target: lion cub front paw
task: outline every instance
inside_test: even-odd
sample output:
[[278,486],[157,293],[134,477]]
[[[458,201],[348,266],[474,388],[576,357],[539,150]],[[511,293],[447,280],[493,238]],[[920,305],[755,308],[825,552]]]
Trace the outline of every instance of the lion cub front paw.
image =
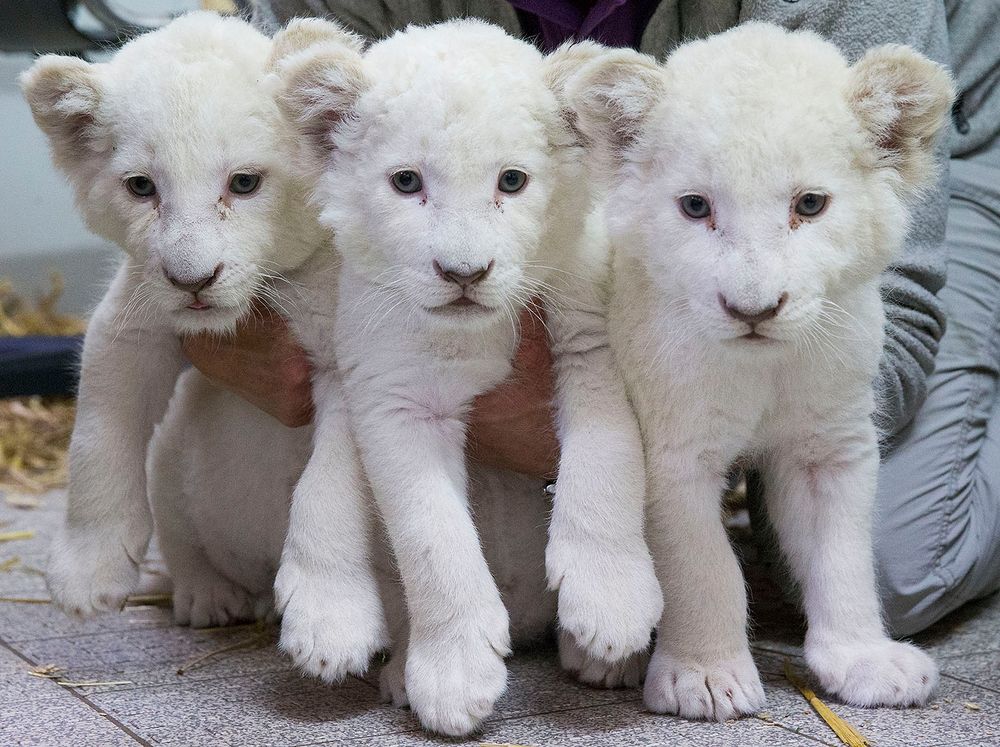
[[837,644],[806,642],[805,657],[810,668],[817,676],[823,688],[849,704],[862,707],[923,705],[929,699],[938,682],[938,669],[932,658],[912,644],[893,641],[887,638],[864,644],[854,643]]
[[336,578],[334,574],[313,573],[292,562],[282,562],[275,583],[276,602],[282,616],[279,646],[301,670],[326,682],[341,682],[348,674],[362,676],[367,670],[372,656],[387,645],[389,637],[381,601],[375,579]]
[[559,658],[561,667],[575,676],[579,681],[596,688],[608,689],[637,687],[642,684],[650,657],[648,650],[640,651],[614,663],[589,657],[577,643],[574,637],[565,631],[560,631],[558,643]]
[[663,599],[650,554],[644,549],[624,549],[615,553],[596,553],[580,543],[552,534],[546,552],[546,567],[551,589],[558,589],[558,618],[560,628],[573,636],[588,658],[614,663],[648,648],[652,630],[659,620],[663,607]]
[[213,570],[201,567],[196,576],[188,577],[176,574],[174,578],[173,613],[176,624],[199,628],[224,626],[256,620],[258,602],[247,590]]
[[484,719],[492,713],[495,703],[506,689],[507,673],[504,658],[509,652],[509,641],[491,642],[491,637],[478,631],[471,631],[464,635],[457,632],[436,636],[413,636],[407,648],[405,668],[405,695],[424,728],[432,732],[453,737],[465,736],[477,730]]
[[139,565],[127,552],[118,536],[112,533],[63,529],[53,543],[46,572],[46,582],[53,601],[65,612],[81,617],[90,617],[98,613],[121,610],[137,586],[139,579]]
[[647,708],[656,713],[672,714],[691,719],[723,721],[757,712],[765,705],[765,697],[759,674],[748,649],[737,656],[726,660],[706,662],[681,660],[660,651],[654,653],[647,671],[644,690],[644,701]]

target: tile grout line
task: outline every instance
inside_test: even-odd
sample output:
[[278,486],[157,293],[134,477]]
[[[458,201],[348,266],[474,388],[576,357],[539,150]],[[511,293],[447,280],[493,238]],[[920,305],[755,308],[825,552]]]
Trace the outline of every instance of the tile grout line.
[[[577,711],[604,709],[624,704],[641,702],[641,697],[635,697],[606,703],[558,708],[542,711],[501,718],[486,722],[485,726],[501,723],[512,722],[548,715],[565,713]],[[412,735],[428,735],[425,731],[419,728],[406,728],[404,729],[352,737],[346,743],[358,743],[364,740],[386,737]],[[833,743],[825,741],[818,737],[804,733],[799,730],[776,721],[770,723],[788,733],[826,747],[836,747]],[[335,744],[345,744],[343,738],[335,740],[326,740],[315,742],[297,743],[287,747],[310,747]],[[686,734],[683,737],[697,744],[693,736]],[[698,722],[681,719],[687,724]],[[754,716],[745,716],[745,720],[752,720]],[[661,714],[647,714],[655,717]],[[478,738],[470,741],[478,742]],[[680,718],[672,716],[667,718]]]
[[[602,708],[627,703],[638,702],[642,698],[636,697],[605,703],[554,709],[488,720],[484,725],[514,721],[541,716],[589,709]],[[413,734],[428,734],[424,730],[418,727],[404,727],[395,730],[352,737],[346,741],[352,743],[368,739]],[[310,747],[317,745],[339,744],[344,743],[343,739],[314,742],[298,743],[287,747]],[[399,709],[410,711],[409,706]],[[449,739],[446,737],[433,737],[445,740]]]
[[[108,722],[139,744],[145,747],[154,747],[151,743],[142,738],[138,734],[115,717],[105,711],[89,700],[84,694],[80,693],[74,688],[63,687],[54,683],[53,686],[67,692]],[[6,640],[0,637],[0,646],[33,667],[38,666],[37,662],[11,646]]]
[[942,671],[941,676],[965,684],[973,686],[991,693],[1000,694],[1000,690],[989,686],[985,685],[950,674],[943,672]]

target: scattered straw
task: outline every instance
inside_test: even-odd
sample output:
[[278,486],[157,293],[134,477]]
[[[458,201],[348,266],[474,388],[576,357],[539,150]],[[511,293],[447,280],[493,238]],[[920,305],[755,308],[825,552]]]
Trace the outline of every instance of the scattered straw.
[[61,686],[69,688],[94,687],[101,686],[115,686],[119,685],[134,684],[130,681],[98,681],[98,680],[74,682],[64,679],[63,675],[65,668],[52,664],[39,665],[30,669],[27,673],[31,676],[51,680]]
[[32,566],[24,564],[19,556],[15,556],[0,562],[0,572],[8,572],[17,571],[25,573],[29,573],[35,575],[44,575],[44,572]]
[[96,681],[70,682],[62,680],[56,680],[56,684],[66,687],[71,688],[106,686],[112,686],[134,684],[130,681]]
[[193,629],[198,633],[232,632],[240,631],[246,629],[257,629],[261,627],[261,622],[253,622],[234,625],[225,625],[208,627]]
[[46,575],[43,570],[24,564],[19,556],[14,556],[0,563],[0,572],[9,572],[16,571],[29,574],[42,576]]
[[[0,401],[0,488],[23,493],[38,494],[51,489],[65,486],[67,473],[67,448],[74,418],[74,405],[70,399],[55,397],[31,397]],[[15,293],[9,281],[0,280],[0,336],[51,335],[77,335],[86,330],[83,319],[57,313],[56,306],[64,288],[61,276],[53,274],[50,291],[32,304]]]
[[57,679],[61,677],[65,669],[54,664],[48,664],[44,665],[38,665],[28,670],[28,675],[48,679]]
[[40,499],[34,496],[25,494],[13,493],[5,496],[5,500],[6,504],[14,508],[29,509],[34,509],[40,507],[41,503]]
[[208,661],[218,656],[235,651],[253,647],[262,643],[265,639],[270,637],[270,630],[258,624],[258,632],[251,636],[238,642],[215,649],[198,656],[182,664],[176,671],[177,675],[183,675],[188,672],[203,665]]
[[35,534],[34,530],[19,530],[4,533],[0,533],[0,542],[14,541],[21,540],[26,540],[34,538]]
[[50,291],[31,303],[15,292],[10,281],[0,279],[0,336],[55,335],[73,335],[82,334],[87,326],[83,319],[59,313],[56,308],[64,289],[64,282],[61,274],[53,273],[50,277]]
[[126,606],[170,606],[172,603],[172,594],[150,594],[148,595],[134,595],[129,597],[126,601]]
[[10,492],[6,499],[8,504],[28,508],[25,494],[38,494],[66,485],[68,473],[68,456],[67,451],[76,409],[71,399],[56,397],[28,397],[18,399],[0,400],[0,488]]
[[971,702],[966,702],[962,704],[967,710],[972,711],[980,711],[981,707],[979,704]]
[[784,675],[799,691],[816,712],[834,732],[841,741],[849,747],[868,747],[869,742],[846,721],[836,714],[816,696],[815,692],[806,686],[804,682],[795,675],[787,658],[784,663]]

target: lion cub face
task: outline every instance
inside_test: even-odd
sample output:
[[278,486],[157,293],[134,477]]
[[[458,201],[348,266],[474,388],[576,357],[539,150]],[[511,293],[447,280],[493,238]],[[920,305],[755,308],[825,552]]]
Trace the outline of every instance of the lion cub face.
[[56,162],[74,184],[78,205],[92,230],[122,246],[133,262],[133,272],[142,278],[130,305],[137,313],[163,313],[179,331],[225,330],[247,311],[253,295],[274,293],[267,280],[302,262],[317,243],[301,187],[291,163],[295,144],[272,97],[262,86],[272,42],[241,21],[196,12],[129,43],[107,64],[89,64],[77,58],[44,56],[25,75],[22,85],[36,120],[49,137]]
[[537,290],[544,263],[538,258],[569,181],[566,175],[580,161],[546,78],[547,62],[531,47],[482,22],[458,21],[427,28],[412,27],[374,46],[364,56],[319,50],[289,60],[280,73],[283,80],[282,104],[312,145],[308,158],[316,168],[323,223],[335,228],[337,247],[348,266],[373,286],[384,310],[400,307],[420,324],[474,325],[510,315]]
[[880,47],[850,68],[836,48],[810,33],[794,33],[755,23],[681,48],[662,67],[634,57],[588,66],[573,83],[582,126],[609,151],[618,172],[609,210],[612,229],[644,264],[670,309],[671,325],[681,320],[706,339],[740,345],[770,341],[802,341],[848,324],[849,312],[841,307],[852,291],[881,273],[903,241],[906,221],[905,201],[933,177],[933,140],[944,122],[952,97],[948,75],[938,66],[905,47]]

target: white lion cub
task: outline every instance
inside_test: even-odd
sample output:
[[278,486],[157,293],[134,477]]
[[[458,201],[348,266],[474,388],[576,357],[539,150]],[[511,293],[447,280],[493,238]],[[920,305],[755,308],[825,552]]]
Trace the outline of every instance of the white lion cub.
[[[663,604],[643,534],[644,483],[640,436],[609,350],[600,284],[609,256],[588,215],[591,193],[583,172],[583,156],[557,96],[568,71],[601,52],[591,44],[544,58],[534,48],[485,23],[464,21],[407,30],[373,46],[364,54],[318,46],[289,58],[278,69],[285,85],[280,101],[310,148],[308,166],[316,174],[322,222],[336,231],[337,250],[342,256],[335,324],[337,363],[363,464],[398,564],[409,619],[389,619],[408,701],[427,728],[449,734],[466,734],[488,714],[506,685],[504,658],[511,649],[507,610],[484,557],[469,508],[464,453],[466,423],[472,399],[506,378],[517,339],[516,316],[534,294],[545,298],[557,372],[557,401],[562,457],[547,555],[549,582],[559,589],[559,619],[588,657],[613,663],[644,648]],[[313,530],[340,532],[340,507]],[[301,482],[292,509],[303,504]]]
[[879,459],[872,384],[881,357],[884,319],[878,277],[904,242],[908,202],[934,175],[933,142],[946,121],[953,90],[945,70],[904,46],[874,48],[851,67],[835,47],[811,33],[792,33],[766,25],[749,25],[678,49],[661,68],[646,57],[625,53],[591,62],[568,84],[581,127],[615,170],[607,214],[616,249],[610,333],[641,422],[648,462],[650,539],[664,594],[665,607],[645,685],[645,702],[652,711],[721,720],[760,709],[765,698],[746,637],[746,595],[738,564],[720,520],[719,501],[728,467],[741,455],[752,457],[765,474],[767,510],[801,589],[808,622],[804,657],[827,691],[861,706],[923,704],[938,681],[933,660],[913,646],[886,637],[875,588],[870,526]]
[[127,44],[107,63],[93,65],[74,57],[44,56],[22,77],[24,92],[37,123],[49,137],[56,164],[73,181],[78,205],[92,231],[120,245],[127,255],[89,323],[84,346],[76,423],[70,447],[69,507],[65,525],[52,548],[47,577],[53,598],[64,610],[83,615],[120,608],[136,584],[151,530],[145,471],[147,447],[154,425],[161,419],[183,363],[178,335],[207,330],[225,333],[250,310],[253,298],[275,296],[274,280],[329,244],[329,233],[320,226],[292,163],[297,144],[263,82],[273,43],[243,21],[195,12]]

